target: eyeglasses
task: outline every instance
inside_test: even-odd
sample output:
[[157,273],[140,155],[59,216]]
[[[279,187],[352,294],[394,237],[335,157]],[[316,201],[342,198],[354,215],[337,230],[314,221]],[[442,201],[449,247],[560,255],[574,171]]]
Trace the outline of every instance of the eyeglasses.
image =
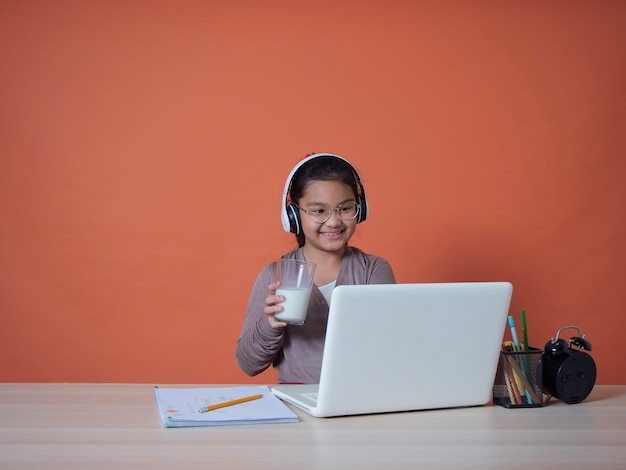
[[322,206],[312,209],[304,209],[296,205],[300,210],[308,214],[312,222],[319,224],[322,224],[329,220],[333,212],[337,212],[338,216],[344,221],[349,221],[355,219],[359,214],[361,207],[357,202],[349,201],[341,204],[335,208],[329,208]]

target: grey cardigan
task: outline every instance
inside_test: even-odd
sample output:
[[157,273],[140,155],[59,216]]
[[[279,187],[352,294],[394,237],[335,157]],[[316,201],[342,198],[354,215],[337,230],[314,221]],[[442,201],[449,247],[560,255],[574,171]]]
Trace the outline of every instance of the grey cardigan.
[[[282,329],[271,328],[263,312],[268,285],[275,280],[276,263],[271,263],[262,269],[256,280],[251,293],[241,333],[236,346],[236,358],[239,365],[244,372],[251,376],[257,375],[273,364],[278,373],[278,383],[318,383],[319,381],[329,307],[321,291],[314,285],[309,304],[306,321],[302,326],[288,326]],[[387,261],[379,257],[367,254],[355,247],[346,247],[336,285],[367,284],[385,284],[396,283],[393,272]],[[282,256],[286,258],[304,259],[301,248]]]

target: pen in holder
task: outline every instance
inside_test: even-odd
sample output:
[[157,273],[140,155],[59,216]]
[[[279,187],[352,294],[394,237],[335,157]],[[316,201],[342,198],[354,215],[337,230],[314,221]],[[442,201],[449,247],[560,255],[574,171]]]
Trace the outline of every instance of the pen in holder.
[[525,351],[501,351],[493,389],[493,403],[508,408],[527,408],[544,406],[542,387],[542,350],[535,348],[530,348]]

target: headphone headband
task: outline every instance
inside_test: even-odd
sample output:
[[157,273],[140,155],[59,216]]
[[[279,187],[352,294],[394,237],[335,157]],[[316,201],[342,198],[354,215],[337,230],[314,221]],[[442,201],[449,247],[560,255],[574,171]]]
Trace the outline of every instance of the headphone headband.
[[339,155],[326,153],[314,153],[304,158],[292,169],[287,178],[282,195],[281,210],[281,219],[284,230],[288,232],[300,233],[299,215],[296,210],[292,205],[287,206],[287,201],[293,177],[298,170],[306,163],[313,159],[321,157],[333,157],[343,161],[349,165],[355,175],[361,194],[360,193],[361,214],[357,222],[363,222],[368,217],[368,208],[365,196],[365,192],[361,177],[355,167],[347,160]]

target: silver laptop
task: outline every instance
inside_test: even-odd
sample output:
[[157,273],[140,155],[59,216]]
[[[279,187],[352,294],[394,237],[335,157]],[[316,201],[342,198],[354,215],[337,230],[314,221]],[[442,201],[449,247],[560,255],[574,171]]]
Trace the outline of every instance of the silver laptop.
[[296,406],[317,417],[324,417],[483,405],[490,400],[512,292],[512,285],[507,282],[477,282],[469,283],[402,284],[339,286],[333,289],[319,385],[275,385],[271,391],[279,398]]

